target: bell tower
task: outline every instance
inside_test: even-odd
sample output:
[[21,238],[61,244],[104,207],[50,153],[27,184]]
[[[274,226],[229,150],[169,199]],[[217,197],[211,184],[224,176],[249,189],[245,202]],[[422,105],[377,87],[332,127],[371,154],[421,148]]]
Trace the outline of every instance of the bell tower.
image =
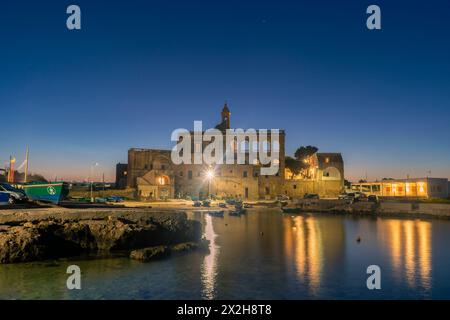
[[226,129],[230,129],[230,117],[231,113],[227,105],[227,103],[226,101],[222,110],[221,115],[222,123],[225,123],[226,125]]

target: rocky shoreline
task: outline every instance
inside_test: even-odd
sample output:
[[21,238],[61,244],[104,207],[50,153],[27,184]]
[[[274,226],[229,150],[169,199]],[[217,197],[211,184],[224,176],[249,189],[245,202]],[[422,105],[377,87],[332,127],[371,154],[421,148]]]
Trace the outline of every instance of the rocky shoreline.
[[[117,252],[132,252],[136,250],[153,247],[176,248],[180,251],[197,248],[201,238],[201,226],[198,221],[188,220],[185,212],[155,212],[149,209],[112,209],[78,210],[56,209],[41,211],[37,210],[4,212],[0,216],[0,263],[13,263],[37,261],[58,258],[73,257],[88,254],[101,254]],[[147,261],[152,259],[137,259],[143,261]]]

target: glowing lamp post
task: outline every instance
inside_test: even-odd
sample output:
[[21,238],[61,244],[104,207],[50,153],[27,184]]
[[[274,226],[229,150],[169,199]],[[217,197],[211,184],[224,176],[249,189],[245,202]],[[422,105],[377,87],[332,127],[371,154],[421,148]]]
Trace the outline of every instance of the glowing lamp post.
[[214,170],[210,168],[206,173],[206,178],[208,181],[208,198],[210,198],[211,194],[211,192],[210,187],[212,179],[214,179],[215,174]]
[[91,165],[90,170],[90,193],[91,203],[95,202],[94,201],[93,194],[93,172],[95,168],[96,167],[100,165],[97,163],[95,163]]

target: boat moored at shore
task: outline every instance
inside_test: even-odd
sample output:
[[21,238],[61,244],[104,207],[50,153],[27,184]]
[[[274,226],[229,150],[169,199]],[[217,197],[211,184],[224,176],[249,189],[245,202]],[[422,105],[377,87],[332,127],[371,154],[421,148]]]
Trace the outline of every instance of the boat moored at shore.
[[49,183],[30,183],[21,186],[30,200],[48,202],[52,203],[57,204],[67,196],[69,192],[69,187],[67,183],[63,182],[53,182]]

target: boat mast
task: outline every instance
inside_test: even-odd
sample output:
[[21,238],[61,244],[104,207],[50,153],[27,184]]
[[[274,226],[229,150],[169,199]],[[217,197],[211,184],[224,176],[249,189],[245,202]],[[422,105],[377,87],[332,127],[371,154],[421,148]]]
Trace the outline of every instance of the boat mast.
[[26,152],[26,159],[24,175],[24,183],[27,183],[28,169],[29,153],[29,148],[27,145]]

